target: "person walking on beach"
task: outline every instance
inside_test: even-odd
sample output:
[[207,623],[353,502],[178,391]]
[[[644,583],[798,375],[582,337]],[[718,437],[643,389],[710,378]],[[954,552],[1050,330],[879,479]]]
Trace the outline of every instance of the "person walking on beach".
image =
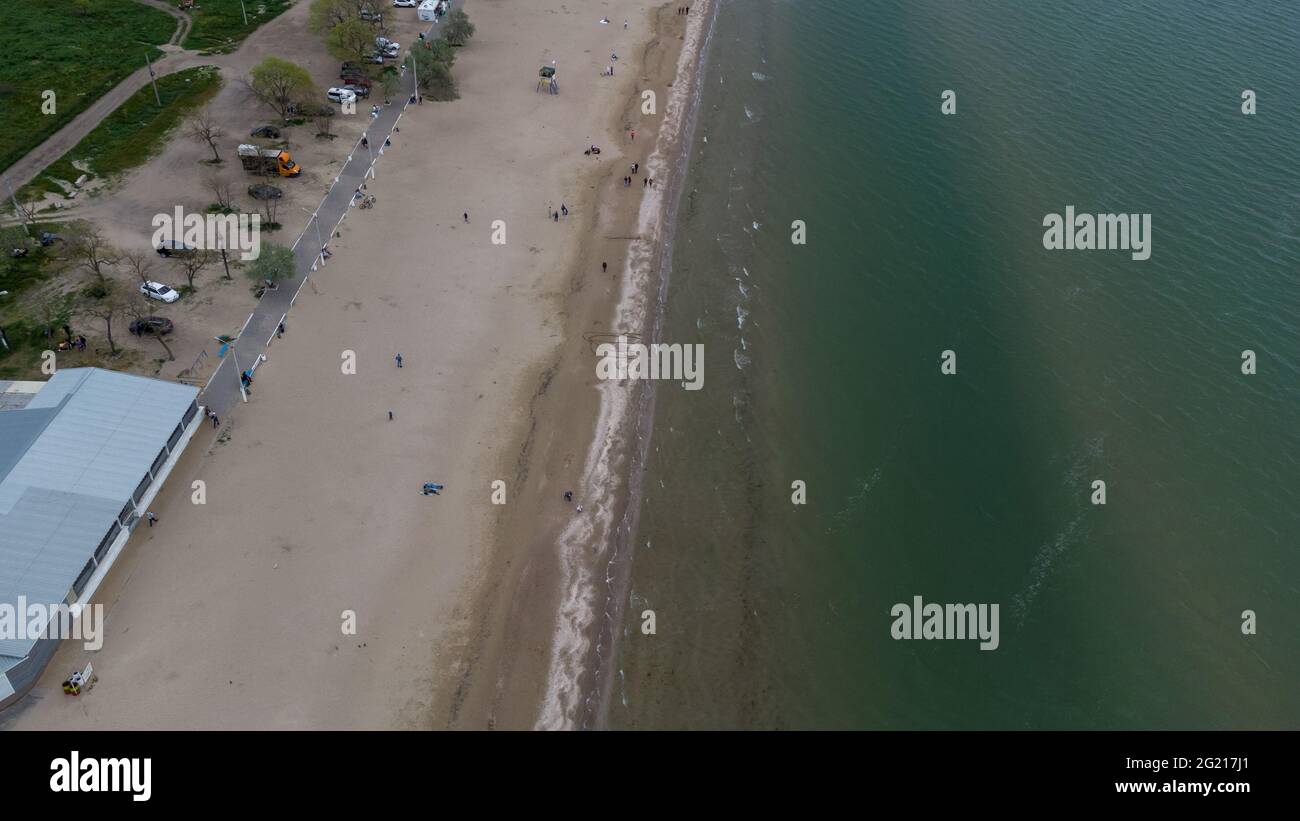
[[403,357],[399,352],[395,357],[395,361],[398,368],[403,368]]
[[463,215],[463,219],[465,224],[469,224],[468,213],[464,211]]
[[151,511],[146,513],[146,518],[148,522],[149,527],[153,527],[156,522],[158,521],[158,517]]
[[284,334],[285,330],[285,326],[282,320],[278,325],[277,334],[277,338],[282,338]]
[[602,262],[602,273],[608,272],[607,271],[607,262]]
[[209,409],[207,414],[212,423],[214,429],[219,428],[219,418],[217,413],[213,410]]
[[630,141],[634,141],[636,133],[634,129],[633,129],[629,131],[630,135]]
[[647,188],[649,185],[649,178],[644,178],[643,181],[643,188]]
[[392,421],[394,417],[393,415],[393,411],[389,409],[388,413],[388,417],[389,421]]

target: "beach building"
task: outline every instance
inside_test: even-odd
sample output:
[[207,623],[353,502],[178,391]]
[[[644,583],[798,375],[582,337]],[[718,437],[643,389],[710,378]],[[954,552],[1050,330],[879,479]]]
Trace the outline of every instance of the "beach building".
[[31,689],[60,643],[45,626],[30,629],[26,605],[48,610],[59,605],[80,605],[90,600],[202,420],[196,400],[199,389],[182,384],[94,368],[61,370],[46,382],[0,382],[0,708],[7,707]]

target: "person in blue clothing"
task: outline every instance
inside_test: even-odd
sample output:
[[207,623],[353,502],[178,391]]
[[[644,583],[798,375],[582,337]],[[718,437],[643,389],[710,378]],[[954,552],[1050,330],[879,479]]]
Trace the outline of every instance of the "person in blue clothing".
[[422,491],[422,495],[439,495],[440,490],[444,487],[442,484],[430,482],[426,482],[423,486]]

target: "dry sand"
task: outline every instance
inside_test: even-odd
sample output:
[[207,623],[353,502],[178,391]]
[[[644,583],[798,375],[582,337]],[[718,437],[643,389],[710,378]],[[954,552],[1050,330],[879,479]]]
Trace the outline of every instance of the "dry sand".
[[[257,376],[250,403],[195,439],[154,506],[159,526],[138,530],[99,593],[108,618],[103,649],[92,655],[66,642],[32,694],[0,719],[12,728],[393,728],[534,726],[555,663],[551,650],[566,563],[557,546],[561,530],[577,515],[560,498],[564,489],[595,493],[583,485],[599,404],[588,332],[609,333],[645,195],[639,177],[629,190],[620,181],[632,160],[646,164],[658,118],[639,115],[640,89],[671,90],[685,19],[640,0],[569,0],[564,3],[476,0],[468,5],[478,33],[456,62],[462,100],[410,109],[369,190],[379,199],[375,209],[350,213],[327,266],[312,276]],[[58,682],[90,658],[101,678],[96,688],[77,700],[62,695]],[[535,94],[537,67],[558,61],[561,95]],[[441,497],[420,496],[425,480],[445,483]],[[614,78],[600,76],[612,49],[620,54]],[[494,220],[505,221],[507,243],[491,244]],[[545,214],[563,201],[572,213],[557,224]],[[504,481],[507,504],[492,505],[493,481]],[[356,612],[357,635],[342,632],[344,610]],[[192,504],[194,481],[203,481],[207,504]],[[347,352],[356,353],[356,374],[341,373]],[[604,148],[599,159],[582,156],[591,142]]]

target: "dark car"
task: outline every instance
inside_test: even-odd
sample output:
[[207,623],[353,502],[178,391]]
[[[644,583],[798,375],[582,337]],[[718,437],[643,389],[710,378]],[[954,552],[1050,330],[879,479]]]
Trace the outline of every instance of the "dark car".
[[129,331],[136,335],[152,335],[159,336],[171,333],[174,329],[174,323],[169,318],[154,316],[149,316],[132,321],[129,326]]
[[363,67],[358,63],[351,61],[346,61],[341,64],[340,71],[341,73],[356,72],[360,72],[364,71]]
[[41,245],[47,247],[53,244],[55,242],[62,241],[65,239],[59,234],[48,232],[42,232],[39,239]]
[[177,256],[181,257],[193,255],[198,250],[183,242],[175,240],[164,240],[156,250],[158,254],[163,257]]
[[370,88],[367,86],[349,83],[342,87],[353,92],[357,98],[368,98],[370,94]]
[[247,190],[248,195],[253,198],[259,200],[272,200],[281,198],[282,194],[282,190],[275,186],[264,184],[255,184],[249,186]]
[[260,138],[279,139],[281,135],[279,129],[270,125],[265,125],[252,129],[250,136],[256,138]]

